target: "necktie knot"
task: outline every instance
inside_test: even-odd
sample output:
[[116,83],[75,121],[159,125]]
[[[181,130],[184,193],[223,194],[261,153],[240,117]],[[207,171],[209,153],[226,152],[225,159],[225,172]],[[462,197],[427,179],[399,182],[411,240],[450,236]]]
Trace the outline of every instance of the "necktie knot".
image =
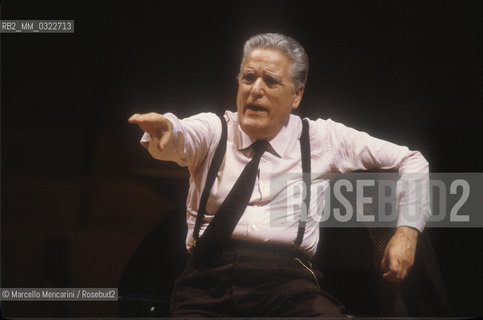
[[252,144],[252,148],[253,148],[255,152],[254,154],[254,158],[260,158],[262,155],[267,149],[269,145],[269,143],[267,140],[263,139],[259,139]]

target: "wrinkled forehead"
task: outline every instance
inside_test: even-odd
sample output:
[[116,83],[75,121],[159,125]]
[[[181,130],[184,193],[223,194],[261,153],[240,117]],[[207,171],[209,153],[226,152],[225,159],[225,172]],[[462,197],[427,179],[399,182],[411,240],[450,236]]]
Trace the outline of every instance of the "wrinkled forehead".
[[244,71],[253,69],[253,71],[268,71],[272,73],[283,74],[288,74],[289,69],[292,63],[292,62],[287,55],[278,49],[274,48],[255,48],[248,52],[244,60],[241,65],[241,71]]

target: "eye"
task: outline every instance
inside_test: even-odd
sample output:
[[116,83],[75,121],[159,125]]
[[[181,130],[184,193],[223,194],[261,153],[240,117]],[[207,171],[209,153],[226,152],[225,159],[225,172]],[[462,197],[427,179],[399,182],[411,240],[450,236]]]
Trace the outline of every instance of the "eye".
[[269,86],[273,86],[280,83],[279,81],[270,76],[265,76],[264,78],[264,82]]
[[255,81],[256,79],[256,75],[253,73],[245,73],[243,76],[243,80],[245,80],[245,82],[251,83]]

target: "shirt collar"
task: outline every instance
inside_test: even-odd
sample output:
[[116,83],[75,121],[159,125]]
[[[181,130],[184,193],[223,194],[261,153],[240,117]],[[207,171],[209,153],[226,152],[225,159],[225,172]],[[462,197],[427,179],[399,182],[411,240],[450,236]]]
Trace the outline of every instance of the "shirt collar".
[[[291,114],[286,124],[284,125],[276,136],[270,140],[269,139],[270,146],[267,151],[271,152],[271,153],[280,158],[284,156],[287,149],[288,145],[287,141],[293,139],[293,132],[297,132],[297,139],[300,139],[301,130],[293,130],[296,126],[297,122],[297,117]],[[237,123],[238,127],[238,133],[237,146],[239,150],[243,150],[248,148],[257,140],[252,140],[240,127],[239,123]]]

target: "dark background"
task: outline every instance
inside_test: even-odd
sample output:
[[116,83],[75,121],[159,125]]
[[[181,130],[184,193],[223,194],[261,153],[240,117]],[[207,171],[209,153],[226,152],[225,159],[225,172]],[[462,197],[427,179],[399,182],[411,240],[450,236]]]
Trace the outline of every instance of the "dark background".
[[[1,34],[1,287],[116,287],[125,265],[145,236],[167,214],[184,203],[188,172],[174,165],[155,161],[137,144],[142,132],[127,123],[128,116],[136,112],[173,112],[182,117],[202,111],[220,112],[226,108],[235,110],[236,80],[243,42],[251,35],[263,32],[279,32],[292,36],[306,48],[311,64],[309,80],[299,114],[336,120],[379,137],[420,150],[429,161],[433,172],[482,172],[481,129],[483,123],[482,100],[482,9],[479,1],[408,2],[404,1],[309,1],[253,1],[213,2],[117,1],[113,2],[8,0],[1,2],[1,19],[75,19],[75,34]],[[430,233],[455,315],[483,315],[482,229],[430,229]],[[4,303],[1,311],[8,316],[111,316],[117,314],[117,303]],[[183,243],[185,234],[168,234],[172,242]]]

